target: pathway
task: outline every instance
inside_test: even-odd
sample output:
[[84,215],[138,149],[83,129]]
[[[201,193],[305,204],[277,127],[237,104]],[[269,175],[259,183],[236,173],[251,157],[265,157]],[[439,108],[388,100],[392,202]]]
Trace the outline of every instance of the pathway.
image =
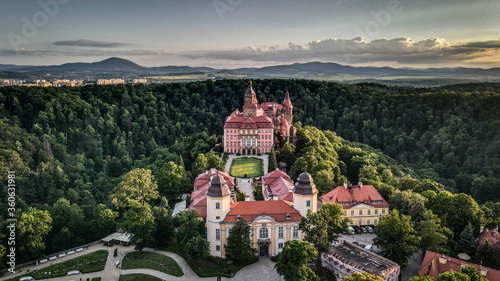
[[[151,269],[121,269],[116,267],[116,262],[121,261],[126,254],[135,251],[133,246],[126,247],[122,246],[108,247],[101,244],[96,244],[79,253],[54,260],[52,263],[55,264],[102,249],[109,250],[108,258],[104,270],[98,272],[44,279],[48,281],[61,281],[84,280],[91,279],[95,277],[101,277],[103,281],[112,281],[119,280],[120,274],[146,274],[154,276],[164,280],[184,280],[188,281],[195,280],[211,280],[215,277],[205,278],[198,277],[182,257],[174,253],[162,250],[150,248],[146,248],[143,250],[168,256],[174,259],[179,265],[185,274],[180,277],[170,275]],[[239,281],[254,280],[283,280],[276,272],[274,268],[274,263],[268,258],[261,257],[259,261],[242,269],[232,278],[222,278],[222,280],[235,280]],[[35,266],[30,266],[22,268],[22,272],[1,277],[0,281],[4,281],[13,277],[25,274],[28,269],[31,271],[51,266],[45,262],[44,264]],[[118,247],[118,256],[113,258],[113,250]]]
[[240,192],[244,193],[249,197],[249,201],[255,201],[253,194],[252,181],[252,179],[244,179],[246,178],[241,179],[239,178],[237,183],[238,189],[239,187]]

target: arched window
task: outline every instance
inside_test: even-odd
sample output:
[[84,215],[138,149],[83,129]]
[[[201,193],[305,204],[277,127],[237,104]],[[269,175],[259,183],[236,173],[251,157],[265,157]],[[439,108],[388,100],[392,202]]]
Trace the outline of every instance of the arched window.
[[268,228],[267,227],[263,227],[261,228],[260,228],[259,232],[259,236],[261,239],[265,239],[269,238]]

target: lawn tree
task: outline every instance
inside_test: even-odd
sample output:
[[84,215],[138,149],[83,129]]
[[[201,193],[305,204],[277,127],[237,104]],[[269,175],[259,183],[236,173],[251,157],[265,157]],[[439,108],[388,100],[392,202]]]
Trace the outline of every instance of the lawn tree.
[[208,164],[206,156],[203,154],[198,154],[198,155],[193,164],[192,169],[192,174],[196,177],[207,170]]
[[429,250],[438,253],[447,253],[450,251],[446,246],[449,240],[453,241],[453,232],[442,224],[441,219],[438,218],[437,215],[433,214],[431,210],[429,210],[423,213],[423,218],[418,224],[416,228],[419,236],[421,236],[420,247],[423,251]]
[[277,169],[278,167],[276,158],[276,154],[273,146],[269,155],[269,160],[268,171],[271,172]]
[[318,252],[309,242],[301,242],[298,240],[289,240],[291,241],[286,241],[283,249],[275,265],[275,269],[279,275],[283,276],[286,281],[297,281],[301,280],[308,281],[315,281],[319,280],[318,276],[306,265],[311,262],[316,258],[317,258]]
[[348,224],[353,220],[343,217],[344,213],[341,205],[333,203],[325,203],[319,212],[313,213],[309,210],[308,215],[302,218],[298,228],[305,233],[305,240],[313,244],[317,248],[319,252],[327,252],[330,250],[332,242],[336,242],[338,239],[341,233],[348,231]]
[[155,224],[155,228],[152,235],[158,245],[163,246],[167,246],[169,245],[174,234],[173,218],[170,214],[168,208],[160,206],[156,206],[152,208],[152,212],[154,219]]
[[364,272],[362,273],[353,273],[352,276],[347,276],[342,280],[345,281],[383,281],[385,280],[380,277],[371,275],[371,274]]
[[221,157],[214,152],[212,151],[206,154],[207,162],[207,169],[214,168],[221,171],[224,169],[223,164],[223,160],[220,158]]
[[416,234],[409,216],[401,215],[401,217],[397,210],[393,210],[386,216],[381,218],[378,225],[375,229],[376,236],[373,240],[374,244],[381,250],[383,256],[397,263],[402,266],[406,264],[408,257],[417,251],[421,239]]
[[225,245],[226,257],[230,260],[240,263],[248,262],[256,258],[257,250],[252,247],[253,245],[252,241],[250,237],[250,226],[244,221],[246,220],[240,219],[229,231],[229,235],[227,239],[227,244]]
[[471,255],[475,252],[476,248],[475,237],[474,239],[472,224],[470,223],[466,225],[466,226],[460,234],[458,244],[458,250],[467,254]]
[[125,212],[124,217],[126,219],[128,227],[128,232],[132,233],[130,241],[132,244],[136,245],[135,250],[142,251],[142,249],[150,244],[152,236],[154,229],[154,218],[152,214],[150,205],[146,203],[142,204],[135,200],[129,200],[129,209]]
[[190,184],[190,180],[186,177],[186,173],[183,167],[174,163],[173,161],[169,161],[169,162],[165,164],[161,170],[157,180],[158,190],[160,194],[166,197],[169,201],[177,199],[183,194],[188,191],[191,186]]
[[186,243],[186,248],[187,252],[192,259],[196,260],[197,266],[198,264],[198,260],[207,258],[210,254],[209,242],[206,239],[199,236],[195,236],[197,237],[194,237]]
[[124,175],[120,183],[115,188],[112,197],[112,202],[115,207],[125,210],[129,205],[128,201],[132,199],[138,202],[142,205],[158,198],[159,194],[157,189],[157,185],[154,181],[154,177],[151,173],[151,170],[141,169],[143,168],[137,168]]
[[19,246],[21,261],[39,257],[45,248],[45,239],[51,230],[53,221],[48,211],[47,210],[43,211],[32,207],[29,207],[27,211],[23,212],[18,220],[16,225],[17,229],[18,241],[16,241]]
[[174,220],[174,226],[177,228],[175,236],[178,243],[183,244],[190,240],[194,237],[199,236],[206,237],[206,229],[205,224],[203,220],[199,215],[198,211],[194,210],[185,210],[175,215]]

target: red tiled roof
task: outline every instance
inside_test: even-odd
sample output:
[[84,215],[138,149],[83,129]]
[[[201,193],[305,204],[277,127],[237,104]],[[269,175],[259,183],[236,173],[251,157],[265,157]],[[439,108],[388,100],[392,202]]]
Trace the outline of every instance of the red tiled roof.
[[[363,203],[377,207],[389,207],[389,204],[387,202],[378,192],[372,185],[362,185],[362,187],[358,186],[352,186],[352,188],[345,188],[344,186],[340,186],[336,188],[328,193],[322,196],[323,201],[329,203],[334,203],[349,202],[349,204],[343,206],[344,209],[348,209],[354,205],[359,203]],[[380,200],[383,202],[380,204],[373,204],[372,202],[376,200]]]
[[286,99],[283,101],[283,105],[288,107],[292,107],[292,103],[291,103],[290,99]]
[[282,109],[282,105],[275,102],[264,102],[258,106],[266,111],[270,111],[276,106],[278,110],[280,110]]
[[269,185],[274,181],[280,177],[282,177],[291,181],[290,177],[284,172],[283,172],[278,169],[275,170],[270,172],[263,176],[263,184],[265,185]]
[[[270,201],[248,201],[238,202],[237,204],[231,205],[232,208],[226,216],[222,223],[232,223],[237,222],[238,215],[247,222],[251,222],[258,217],[264,215],[272,217],[276,221],[300,221],[302,217],[299,212],[292,207],[284,201],[280,200],[272,200]],[[286,220],[286,214],[290,214],[291,218]]]
[[500,234],[496,229],[492,230],[484,229],[480,234],[478,238],[478,245],[480,246],[484,244],[486,240],[488,240],[492,246],[494,248],[500,251]]
[[215,170],[217,169],[211,169],[197,176],[193,185],[196,190],[193,190],[191,194],[191,199],[190,197],[191,202],[189,206],[189,210],[198,210],[201,217],[206,218],[207,212],[206,193],[210,185],[211,177],[216,176],[217,172],[222,176],[223,176],[229,188],[235,186],[233,178],[227,173],[220,171]]
[[[500,280],[500,271],[468,262],[458,259],[450,257],[430,251],[426,251],[426,252],[421,268],[418,273],[419,276],[429,275],[433,280],[437,279],[438,275],[442,273],[447,272],[451,270],[455,270],[459,269],[463,265],[468,265],[473,266],[480,271],[482,267],[482,269],[486,269],[487,273],[484,278],[490,281],[496,281]],[[447,260],[445,264],[439,263],[439,257],[443,257]]]

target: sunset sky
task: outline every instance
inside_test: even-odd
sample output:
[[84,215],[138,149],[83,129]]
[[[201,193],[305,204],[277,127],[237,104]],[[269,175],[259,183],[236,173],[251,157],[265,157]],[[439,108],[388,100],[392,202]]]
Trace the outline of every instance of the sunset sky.
[[145,66],[181,65],[223,68],[249,67],[312,61],[336,62],[341,64],[404,67],[500,67],[500,0],[329,0],[308,1],[298,0],[231,0],[183,1],[149,0],[138,1],[126,0],[3,0],[0,12],[0,64],[22,64],[47,65],[71,62],[91,62],[117,56]]

